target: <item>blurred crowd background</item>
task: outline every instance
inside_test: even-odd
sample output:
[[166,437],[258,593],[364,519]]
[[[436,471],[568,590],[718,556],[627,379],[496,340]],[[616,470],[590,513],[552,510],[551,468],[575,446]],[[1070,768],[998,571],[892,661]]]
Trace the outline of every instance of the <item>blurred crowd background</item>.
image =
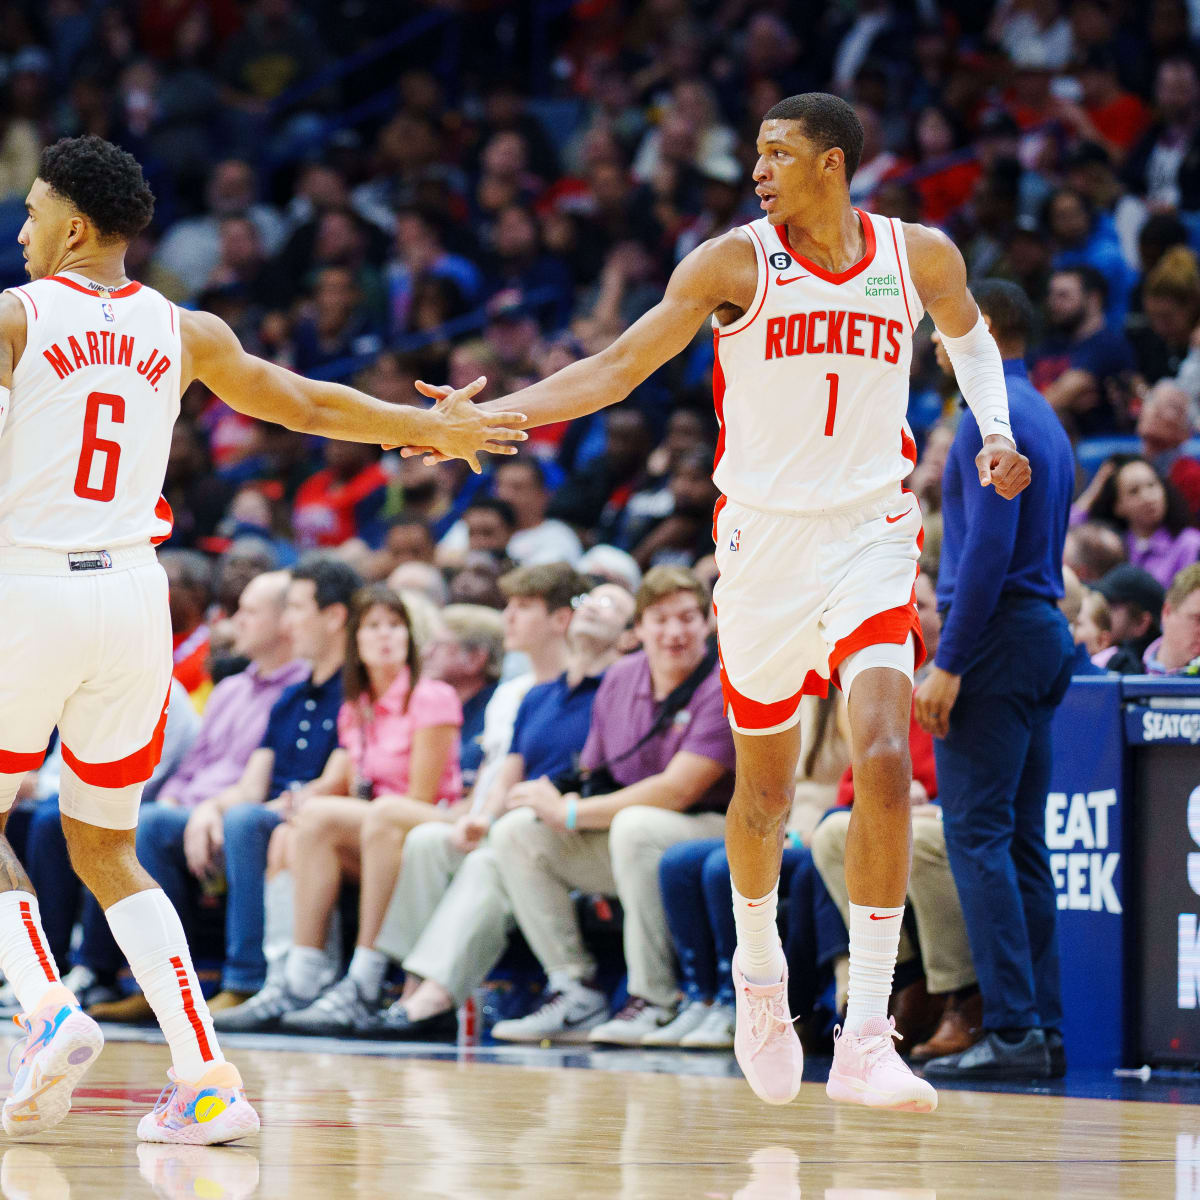
[[[131,246],[127,272],[184,305],[219,313],[251,351],[309,376],[350,382],[394,404],[421,404],[416,379],[459,386],[486,374],[485,398],[504,395],[606,346],[659,299],[674,265],[699,243],[760,215],[751,180],[760,116],[780,98],[810,89],[834,91],[854,104],[867,138],[851,196],[864,209],[943,228],[962,249],[971,278],[1015,281],[1037,308],[1029,372],[1072,436],[1080,480],[1065,561],[1092,592],[1067,592],[1083,660],[1124,671],[1193,671],[1200,646],[1200,508],[1200,190],[1200,5],[1174,0],[1002,0],[998,3],[766,0],[476,0],[391,4],[332,0],[0,0],[0,285],[24,278],[16,235],[41,148],[62,136],[93,132],[119,143],[140,159],[158,200],[153,225]],[[691,572],[640,598],[637,620],[611,597],[593,607],[617,619],[605,647],[643,624],[644,608],[712,584],[712,337],[701,328],[691,346],[616,407],[569,425],[537,429],[518,458],[491,461],[481,477],[454,463],[432,467],[374,447],[324,441],[242,417],[198,383],[184,397],[165,484],[176,527],[163,556],[171,577],[177,679],[199,713],[218,682],[255,663],[281,669],[294,654],[314,664],[325,641],[394,604],[381,593],[351,616],[349,580],[391,583],[429,679],[450,682],[463,706],[461,780],[427,804],[459,795],[487,753],[482,710],[500,678],[552,679],[562,668],[566,620],[597,583],[635,592],[653,567]],[[927,320],[916,335],[909,416],[921,453],[911,481],[926,517],[925,575],[937,577],[941,473],[961,408],[953,379]],[[290,650],[254,624],[252,579],[325,553],[274,589],[292,613]],[[804,770],[835,795],[845,747],[821,775],[816,759],[838,739],[834,713],[820,708]],[[188,867],[201,880],[219,856],[191,822]],[[298,783],[276,776],[242,801],[278,798],[321,773],[319,762]],[[528,599],[555,628],[520,632],[517,609]],[[262,985],[261,963],[226,987],[243,1000]],[[571,580],[507,573],[569,563]],[[1165,642],[1160,641],[1163,597],[1179,572]],[[311,623],[332,606],[341,616],[322,633]],[[325,795],[354,787],[353,775],[324,784]],[[505,609],[504,626],[478,616]]]

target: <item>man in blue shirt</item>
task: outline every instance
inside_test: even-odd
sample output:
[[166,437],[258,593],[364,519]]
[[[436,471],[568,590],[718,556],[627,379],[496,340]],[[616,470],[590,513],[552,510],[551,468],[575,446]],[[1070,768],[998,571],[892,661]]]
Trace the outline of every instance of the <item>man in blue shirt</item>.
[[934,666],[914,697],[919,721],[933,735],[947,850],[960,897],[984,1004],[985,1037],[965,1052],[926,1063],[926,1075],[945,1078],[1042,1078],[1064,1071],[1055,894],[1044,838],[1044,814],[1051,767],[1050,720],[1070,681],[1073,647],[1068,625],[1056,603],[1063,594],[1062,555],[1074,482],[1074,461],[1070,442],[1052,408],[1030,383],[1023,360],[1034,314],[1019,286],[990,280],[973,291],[1003,356],[1011,422],[1017,446],[1031,459],[1032,481],[1012,502],[976,485],[975,457],[983,444],[974,417],[965,411],[947,461],[943,481],[943,542],[937,594],[944,621]]

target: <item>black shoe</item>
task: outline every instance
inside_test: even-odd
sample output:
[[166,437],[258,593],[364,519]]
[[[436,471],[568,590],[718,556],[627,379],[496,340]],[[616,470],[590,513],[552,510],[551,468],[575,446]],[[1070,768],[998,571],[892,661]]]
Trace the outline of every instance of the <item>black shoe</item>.
[[428,1017],[415,1020],[410,1019],[402,1001],[397,1001],[387,1009],[373,1015],[370,1019],[356,1023],[353,1036],[370,1039],[446,1042],[456,1040],[458,1031],[458,1018],[455,1009],[446,1010]]
[[927,1078],[972,1080],[977,1079],[1045,1079],[1050,1077],[1051,1067],[1044,1031],[1040,1029],[1029,1029],[1022,1040],[1014,1044],[1007,1043],[994,1032],[987,1033],[982,1040],[961,1053],[931,1060],[923,1065],[923,1073]]
[[1063,1078],[1067,1071],[1067,1062],[1063,1037],[1062,1033],[1055,1029],[1044,1030],[1050,1067],[1049,1077],[1056,1079]]

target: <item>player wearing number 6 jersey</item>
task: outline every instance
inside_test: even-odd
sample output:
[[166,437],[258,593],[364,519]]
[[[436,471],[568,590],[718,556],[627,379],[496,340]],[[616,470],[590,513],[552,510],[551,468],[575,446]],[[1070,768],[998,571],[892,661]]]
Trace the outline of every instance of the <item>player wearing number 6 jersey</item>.
[[[171,534],[171,511],[160,493],[181,392],[197,379],[242,413],[322,436],[381,443],[430,445],[477,466],[480,450],[511,454],[523,435],[520,414],[485,412],[470,401],[484,380],[448,395],[429,411],[387,405],[344,386],[313,382],[246,354],[228,327],[212,315],[186,312],[124,274],[124,249],[150,221],[154,200],[133,157],[97,137],[62,140],[44,152],[20,235],[31,283],[0,294],[0,744],[0,831],[25,773],[41,764],[52,730],[59,730],[63,762],[59,808],[73,864],[98,901],[167,1037],[172,1056],[171,1085],[137,1131],[145,1140],[212,1144],[245,1136],[259,1127],[237,1071],[221,1054],[177,915],[162,891],[137,862],[133,845],[141,792],[160,756],[172,662],[166,579],[152,548]],[[20,1021],[28,1036],[2,1119],[10,1136],[39,1132],[59,1122],[69,1110],[72,1090],[102,1047],[101,1032],[62,984],[47,948],[30,882],[0,832],[0,964],[26,1013]]]
[[921,522],[915,498],[900,488],[916,457],[905,423],[912,333],[924,311],[933,317],[985,439],[978,463],[980,482],[1010,499],[1029,483],[1029,466],[1011,441],[1001,358],[967,289],[962,255],[942,233],[853,209],[847,187],[862,151],[862,129],[851,108],[837,97],[812,92],[782,100],[762,120],[754,176],[765,217],[696,248],[674,271],[663,300],[606,350],[500,402],[523,410],[534,425],[580,416],[620,400],[690,341],[711,316],[715,348],[714,396],[720,427],[714,478],[722,493],[713,527],[720,575],[715,591],[724,694],[737,748],[736,785],[726,824],[738,941],[733,970],[737,993],[736,1057],[757,1095],[772,1103],[786,1103],[798,1092],[803,1056],[786,1007],[786,968],[774,922],[781,847],[799,751],[798,710],[801,695],[838,683],[848,698],[856,798],[845,857],[851,908],[849,1009],[827,1088],[832,1098],[878,1107],[931,1111],[937,1094],[899,1060],[887,1011],[911,854],[908,736],[914,668],[923,651],[913,600]]

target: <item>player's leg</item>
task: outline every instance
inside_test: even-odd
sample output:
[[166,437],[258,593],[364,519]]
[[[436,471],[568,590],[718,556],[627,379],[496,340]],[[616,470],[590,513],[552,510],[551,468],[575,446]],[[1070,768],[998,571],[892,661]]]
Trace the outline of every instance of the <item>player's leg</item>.
[[886,1012],[899,944],[911,858],[911,763],[908,744],[912,696],[913,641],[869,646],[848,656],[840,667],[842,685],[848,694],[855,796],[846,845],[846,881],[849,900],[849,936],[850,974],[846,1024],[835,1044],[835,1056],[826,1090],[831,1098],[871,1106],[927,1113],[937,1107],[936,1092],[927,1082],[914,1076],[894,1049],[895,1029]]
[[142,1140],[212,1144],[246,1136],[259,1128],[257,1115],[246,1099],[238,1071],[222,1055],[199,984],[179,916],[167,896],[137,861],[135,845],[137,808],[142,784],[109,789],[86,783],[65,766],[62,785],[63,825],[75,869],[104,911],[109,927],[158,1021],[171,1052],[173,1089],[167,1099],[138,1125]]
[[765,1101],[778,1104],[789,1103],[798,1092],[803,1072],[803,1053],[789,1012],[787,968],[776,923],[778,890],[783,841],[794,788],[794,775],[800,749],[799,724],[778,732],[758,736],[735,732],[736,762],[735,786],[726,821],[726,848],[733,891],[733,908],[738,940],[732,967],[736,998],[735,1056],[754,1092]]
[[31,883],[2,831],[22,775],[0,775],[0,934],[0,963],[24,1011],[17,1020],[27,1037],[13,1076],[12,1088],[3,1105],[3,1127],[10,1136],[26,1136],[44,1131],[58,1124],[70,1110],[72,1093],[103,1047],[103,1035],[94,1021],[80,1010],[76,998],[61,982],[47,945]]
[[86,677],[65,701],[59,725],[64,752],[59,804],[72,864],[105,912],[106,921],[163,1030],[172,1054],[172,1087],[152,1113],[143,1118],[138,1131],[142,1140],[213,1144],[256,1132],[259,1118],[246,1099],[237,1070],[223,1059],[194,969],[179,916],[164,892],[136,860],[136,832],[142,788],[160,758],[171,672],[169,608],[165,575],[148,547],[132,556],[136,564],[88,580],[90,617],[104,636],[94,636]]
[[5,664],[0,676],[0,966],[11,983],[24,1013],[17,1019],[28,1034],[3,1111],[3,1126],[10,1135],[40,1132],[57,1124],[69,1111],[73,1089],[99,1053],[103,1040],[98,1025],[80,1011],[75,997],[61,984],[42,926],[38,903],[32,885],[2,831],[24,774],[39,767],[66,697],[78,685],[81,651],[74,643],[73,581],[50,575],[0,573],[0,609],[9,614],[35,614],[37,620],[11,620],[0,631],[0,658]]

